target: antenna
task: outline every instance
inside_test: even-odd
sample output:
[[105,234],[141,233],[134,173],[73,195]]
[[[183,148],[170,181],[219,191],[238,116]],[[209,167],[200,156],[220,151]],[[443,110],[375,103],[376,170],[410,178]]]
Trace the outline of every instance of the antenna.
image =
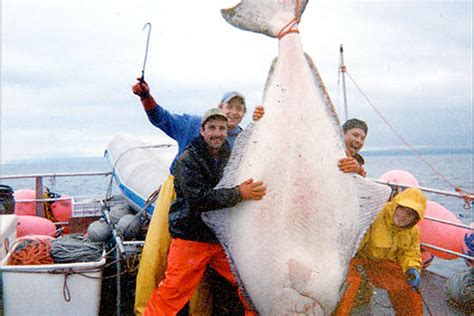
[[349,120],[348,119],[348,112],[347,101],[346,88],[345,75],[346,71],[346,67],[344,64],[343,50],[343,46],[344,45],[340,44],[340,71],[342,75],[343,92],[344,106],[344,111],[345,121]]

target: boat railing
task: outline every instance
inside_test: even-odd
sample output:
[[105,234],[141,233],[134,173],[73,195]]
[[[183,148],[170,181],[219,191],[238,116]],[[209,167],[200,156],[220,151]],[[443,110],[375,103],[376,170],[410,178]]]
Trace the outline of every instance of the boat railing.
[[[471,194],[464,195],[457,192],[453,192],[442,190],[425,187],[402,184],[403,183],[389,182],[382,181],[375,179],[368,179],[374,182],[391,186],[393,188],[416,188],[422,191],[461,199],[465,201],[465,204],[464,208],[468,209],[472,207],[471,205],[467,205],[469,202],[474,200],[474,196]],[[447,249],[426,243],[421,242],[421,245],[425,247],[443,252],[474,261],[474,257]],[[441,219],[428,216],[424,216],[424,219],[427,220],[441,223],[446,225],[463,228],[472,232],[474,231],[473,227],[466,225],[452,222]]]
[[[63,173],[50,173],[38,174],[16,175],[4,175],[0,176],[0,180],[26,179],[31,178],[35,179],[35,185],[36,199],[32,199],[16,200],[19,202],[36,202],[36,215],[39,216],[44,217],[44,202],[51,202],[68,199],[70,198],[45,198],[43,194],[44,190],[43,182],[44,178],[74,177],[93,176],[111,176],[113,172],[107,171],[100,172],[85,172]],[[386,182],[374,179],[367,179],[377,183],[388,185],[394,188],[419,188],[421,191],[453,197],[462,199],[466,201],[466,196],[456,192],[452,192],[425,187],[408,185],[400,183],[390,182]],[[451,250],[424,243],[421,243],[422,246],[461,257],[470,260],[474,261],[474,257],[461,253],[455,252]],[[438,222],[447,225],[463,228],[472,232],[474,229],[467,225],[452,222],[428,216],[424,216],[426,220]],[[468,199],[473,200],[474,196],[468,196]]]
[[83,172],[61,173],[49,173],[35,174],[13,175],[1,175],[0,180],[34,179],[35,181],[35,185],[36,199],[26,199],[16,200],[16,202],[36,202],[35,207],[35,211],[37,216],[44,217],[45,215],[44,202],[53,202],[61,200],[68,200],[72,198],[68,197],[48,198],[44,197],[44,187],[43,183],[45,178],[52,178],[54,179],[64,177],[80,177],[101,176],[108,177],[112,175],[112,171],[101,171],[97,172]]

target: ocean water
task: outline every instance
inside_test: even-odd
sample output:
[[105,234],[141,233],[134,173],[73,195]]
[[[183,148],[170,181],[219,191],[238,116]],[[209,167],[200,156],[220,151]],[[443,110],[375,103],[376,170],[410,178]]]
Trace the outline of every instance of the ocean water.
[[[426,164],[416,156],[398,152],[384,151],[368,152],[365,154],[368,177],[376,179],[386,172],[392,170],[406,170],[416,177],[421,186],[453,192],[453,188],[439,176]],[[2,165],[2,176],[17,174],[33,174],[87,172],[107,172],[112,170],[106,158],[98,157],[96,158],[74,158],[18,161]],[[473,169],[473,153],[464,151],[456,153],[449,151],[449,153],[432,153],[424,156],[436,169],[454,184],[470,192],[474,192]],[[44,185],[54,192],[75,196],[105,195],[110,184],[110,177],[98,176],[93,177],[51,178],[44,180]],[[464,203],[462,199],[443,196],[435,194],[427,193],[427,199],[440,203],[456,215],[466,225],[474,222],[473,209],[464,209]],[[466,266],[463,259],[449,260],[434,259],[430,269],[447,276],[454,272],[463,270]],[[34,189],[34,179],[19,179],[17,180],[1,180],[2,184],[11,185],[15,190],[22,189]],[[113,183],[113,192],[117,195],[118,191]]]
[[[2,176],[11,175],[25,175],[75,173],[110,172],[112,168],[105,157],[95,157],[93,158],[73,158],[51,159],[32,160],[16,161],[2,165]],[[89,176],[85,177],[52,177],[44,178],[43,182],[43,186],[47,187],[53,192],[75,196],[90,196],[105,195],[110,184],[110,176]],[[35,179],[9,179],[7,180],[2,180],[2,183],[10,186],[16,190],[23,189],[35,189]],[[118,192],[113,184],[114,193]]]

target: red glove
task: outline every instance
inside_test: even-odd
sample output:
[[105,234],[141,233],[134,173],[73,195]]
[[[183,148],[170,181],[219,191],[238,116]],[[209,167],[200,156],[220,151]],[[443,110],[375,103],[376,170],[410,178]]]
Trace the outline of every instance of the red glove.
[[365,177],[366,173],[364,169],[355,158],[351,157],[347,157],[339,160],[338,165],[339,168],[342,172],[347,173],[357,173]]
[[138,95],[142,99],[146,98],[150,96],[150,92],[148,84],[144,81],[139,80],[142,78],[138,78],[136,79],[140,81],[131,87],[134,94]]
[[252,116],[253,121],[257,121],[261,119],[263,117],[264,113],[264,107],[260,105],[258,106],[256,106]]
[[253,182],[253,179],[248,179],[239,186],[240,193],[243,200],[261,200],[266,193],[266,188],[263,183],[264,182],[259,181],[257,182]]
[[136,79],[140,81],[139,82],[132,86],[132,92],[140,97],[142,104],[145,110],[148,111],[152,109],[157,106],[157,104],[153,97],[151,96],[148,84],[144,81],[141,81],[139,77]]

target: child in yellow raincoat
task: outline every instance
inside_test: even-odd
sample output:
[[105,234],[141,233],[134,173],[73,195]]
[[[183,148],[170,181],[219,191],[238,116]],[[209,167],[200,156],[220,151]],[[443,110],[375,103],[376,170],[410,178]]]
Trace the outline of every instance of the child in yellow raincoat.
[[363,270],[375,287],[386,289],[395,311],[397,315],[423,315],[422,297],[418,289],[420,285],[420,273],[422,265],[419,236],[419,230],[416,225],[424,216],[426,205],[426,198],[419,189],[409,188],[400,193],[391,201],[387,203],[365,235],[354,258],[351,262],[347,279],[348,287],[342,298],[336,311],[335,315],[350,315],[362,280],[361,274]]

